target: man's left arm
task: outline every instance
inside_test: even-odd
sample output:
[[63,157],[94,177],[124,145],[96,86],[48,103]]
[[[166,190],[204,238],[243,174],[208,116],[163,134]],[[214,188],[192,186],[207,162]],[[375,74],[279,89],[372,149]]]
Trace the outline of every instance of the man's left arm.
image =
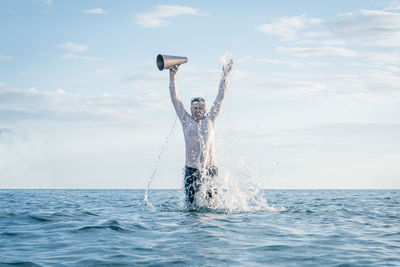
[[233,62],[232,60],[225,66],[223,66],[223,70],[222,77],[220,83],[218,92],[216,98],[212,107],[210,110],[210,117],[213,122],[219,114],[221,105],[223,100],[225,96],[228,81],[228,77],[232,69]]

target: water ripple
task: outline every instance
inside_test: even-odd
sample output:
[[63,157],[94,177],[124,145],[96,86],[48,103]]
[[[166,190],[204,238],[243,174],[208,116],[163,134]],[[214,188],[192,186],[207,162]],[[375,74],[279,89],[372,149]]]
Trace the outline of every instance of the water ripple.
[[159,190],[148,195],[155,209],[143,205],[143,190],[0,190],[0,266],[130,266],[134,265],[171,266],[305,266],[400,266],[400,232],[400,190],[265,190],[263,197],[276,207],[287,207],[273,209],[243,210],[198,208],[191,210],[182,205],[182,190]]
[[102,225],[92,225],[80,227],[80,228],[76,230],[81,231],[85,231],[98,230],[109,229],[113,231],[122,232],[129,232],[129,230],[123,227],[118,221],[114,220],[110,220],[106,222],[101,224]]

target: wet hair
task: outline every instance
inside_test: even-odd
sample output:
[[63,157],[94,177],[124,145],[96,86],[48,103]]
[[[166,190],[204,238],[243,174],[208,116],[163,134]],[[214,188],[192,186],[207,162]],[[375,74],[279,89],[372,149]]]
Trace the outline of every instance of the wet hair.
[[204,98],[198,97],[196,97],[191,100],[191,105],[196,102],[201,102],[205,103],[205,102]]

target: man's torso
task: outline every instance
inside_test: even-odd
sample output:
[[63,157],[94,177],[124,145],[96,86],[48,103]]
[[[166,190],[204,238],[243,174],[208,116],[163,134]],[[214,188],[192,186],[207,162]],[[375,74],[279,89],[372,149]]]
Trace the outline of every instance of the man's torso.
[[186,166],[199,169],[215,166],[215,141],[214,122],[207,116],[203,119],[198,122],[194,121],[192,117],[189,115],[182,121],[182,125],[185,139],[186,151]]

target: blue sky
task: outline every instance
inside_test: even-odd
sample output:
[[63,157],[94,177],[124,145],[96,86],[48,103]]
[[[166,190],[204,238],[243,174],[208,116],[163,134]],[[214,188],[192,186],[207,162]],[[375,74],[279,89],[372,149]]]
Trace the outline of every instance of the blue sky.
[[181,66],[177,79],[181,97],[187,108],[191,97],[202,96],[211,103],[216,95],[220,76],[220,55],[230,50],[235,62],[233,75],[217,126],[217,153],[221,182],[232,176],[241,181],[248,179],[265,188],[400,188],[400,8],[400,1],[250,1],[244,2],[220,1],[105,1],[9,0],[0,3],[0,188],[145,188],[153,169],[158,169],[152,188],[180,188],[182,180],[181,170],[184,164],[184,147],[181,126],[177,122],[157,165],[159,152],[174,124],[175,114],[169,99],[167,71],[158,71],[155,64],[156,54],[187,55],[188,63]]

